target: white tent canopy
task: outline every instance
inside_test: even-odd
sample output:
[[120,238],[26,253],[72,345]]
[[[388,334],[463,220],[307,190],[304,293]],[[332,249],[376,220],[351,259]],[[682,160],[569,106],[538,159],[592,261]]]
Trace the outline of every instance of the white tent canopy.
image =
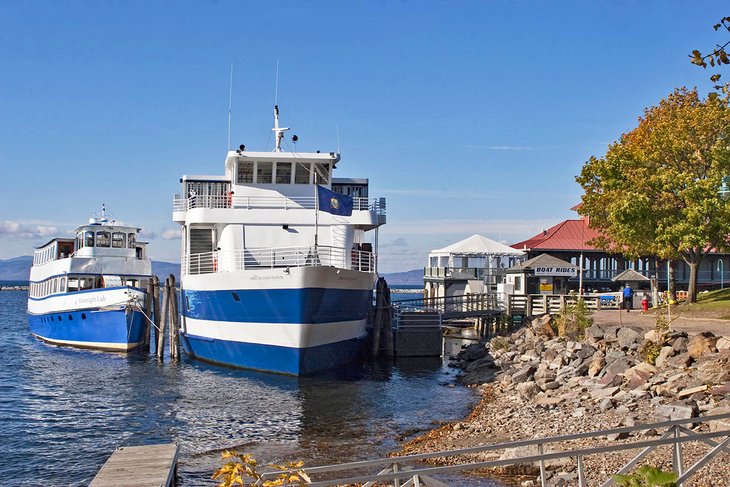
[[484,261],[489,261],[496,257],[516,258],[526,255],[523,251],[515,249],[506,245],[483,236],[475,234],[465,239],[440,249],[436,249],[429,252],[429,263],[431,267],[458,267],[454,261],[455,257],[461,260],[461,265],[465,265],[468,259],[478,259]]

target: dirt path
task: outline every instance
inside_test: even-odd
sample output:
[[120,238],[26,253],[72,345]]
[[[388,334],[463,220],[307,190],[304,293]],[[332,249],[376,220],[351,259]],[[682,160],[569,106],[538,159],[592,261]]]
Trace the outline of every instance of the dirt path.
[[[654,328],[656,323],[656,315],[651,312],[644,314],[638,310],[633,310],[630,312],[615,310],[596,311],[592,316],[594,321],[597,325],[609,325],[636,326],[648,331]],[[706,318],[690,318],[681,316],[677,317],[673,315],[670,328],[677,331],[685,331],[689,334],[695,334],[707,331],[711,332],[717,336],[730,336],[730,320],[725,320]]]

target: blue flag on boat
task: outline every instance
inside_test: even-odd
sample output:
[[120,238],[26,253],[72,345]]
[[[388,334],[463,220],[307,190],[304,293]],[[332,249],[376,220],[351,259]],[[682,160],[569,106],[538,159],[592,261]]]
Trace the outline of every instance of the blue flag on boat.
[[346,216],[351,216],[353,209],[353,197],[337,193],[321,186],[317,184],[317,191],[319,210],[327,212],[335,215]]

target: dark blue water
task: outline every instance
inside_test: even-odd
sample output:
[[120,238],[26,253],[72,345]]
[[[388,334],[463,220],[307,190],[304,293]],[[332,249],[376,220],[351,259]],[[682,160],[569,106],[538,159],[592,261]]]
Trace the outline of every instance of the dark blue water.
[[[220,450],[234,447],[253,454],[261,463],[302,460],[311,466],[378,457],[398,448],[399,442],[439,422],[463,417],[476,400],[470,389],[449,386],[453,379],[442,360],[413,359],[392,364],[370,364],[318,378],[296,378],[223,368],[192,361],[158,363],[154,358],[142,353],[120,354],[84,351],[47,345],[30,336],[25,315],[27,293],[0,291],[0,485],[86,485],[117,446],[177,441],[182,451],[178,469],[180,485],[216,485],[209,477],[220,464]],[[489,485],[483,481],[460,479],[453,485]]]

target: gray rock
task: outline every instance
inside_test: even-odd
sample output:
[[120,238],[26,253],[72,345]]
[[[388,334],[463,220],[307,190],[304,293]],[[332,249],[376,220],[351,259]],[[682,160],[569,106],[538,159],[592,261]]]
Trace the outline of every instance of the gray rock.
[[593,355],[596,351],[596,349],[592,346],[588,344],[583,344],[582,348],[576,352],[576,355],[580,358],[585,360],[586,359],[593,356]]
[[667,359],[675,354],[677,352],[670,346],[664,346],[655,360],[655,365],[658,367],[663,367],[666,363]]
[[680,336],[676,338],[672,344],[672,346],[673,350],[677,353],[683,353],[687,351],[688,338],[686,336]]
[[607,365],[605,369],[607,373],[620,374],[624,372],[632,366],[632,362],[629,358],[625,357],[614,361],[608,365]]
[[655,413],[659,418],[672,420],[685,419],[696,417],[699,415],[699,409],[697,405],[694,401],[689,401],[687,402],[676,402],[659,406],[655,408]]
[[623,327],[618,330],[617,334],[617,338],[620,348],[628,349],[632,345],[636,343],[640,343],[643,339],[643,334],[638,332],[631,328],[627,327]]
[[511,377],[513,382],[517,383],[521,383],[526,381],[530,379],[533,375],[536,369],[533,365],[526,365],[520,369],[515,373]]
[[613,401],[609,398],[605,398],[599,403],[599,407],[601,411],[605,411],[614,407]]
[[585,334],[586,338],[591,340],[595,342],[602,340],[604,337],[604,331],[598,325],[594,325],[586,329]]

